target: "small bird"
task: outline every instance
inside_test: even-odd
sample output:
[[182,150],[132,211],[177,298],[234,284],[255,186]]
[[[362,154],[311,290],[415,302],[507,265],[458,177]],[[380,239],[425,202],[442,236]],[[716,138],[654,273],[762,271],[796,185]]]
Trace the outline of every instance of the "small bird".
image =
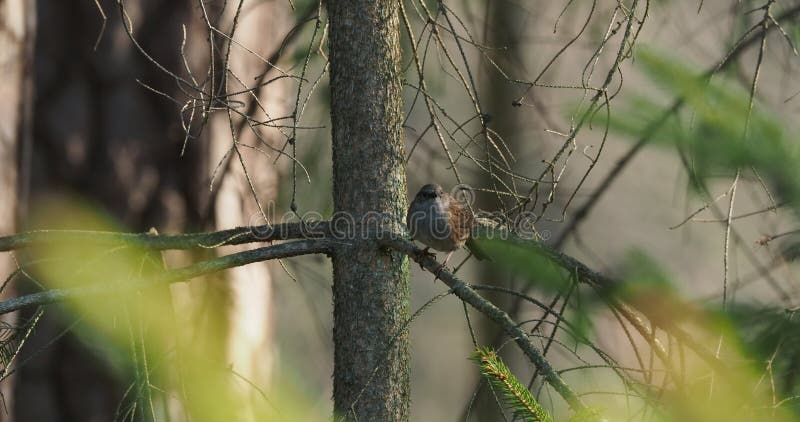
[[409,207],[406,220],[413,239],[417,240],[426,245],[425,251],[427,252],[429,248],[448,253],[442,265],[442,269],[454,251],[464,246],[470,238],[474,220],[473,213],[467,205],[445,191],[438,184],[426,184],[419,191]]

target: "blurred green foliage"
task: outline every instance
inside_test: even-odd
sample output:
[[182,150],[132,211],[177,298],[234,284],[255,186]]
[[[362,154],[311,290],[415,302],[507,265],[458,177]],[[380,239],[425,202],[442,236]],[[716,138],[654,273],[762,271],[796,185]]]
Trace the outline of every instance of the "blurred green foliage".
[[[711,374],[708,368],[690,363],[691,375],[683,390],[667,398],[661,420],[797,420],[798,413],[794,404],[800,359],[797,321],[793,312],[753,303],[729,303],[725,308],[694,305],[680,298],[672,280],[649,259],[635,252],[628,263],[625,287],[618,292],[619,296],[645,310],[655,324],[682,324],[689,327],[707,350],[713,350],[728,367],[727,371],[704,378],[700,374]],[[782,200],[793,205],[800,194],[799,154],[796,128],[760,103],[737,83],[720,78],[710,79],[698,70],[658,51],[639,47],[637,58],[640,69],[668,95],[683,102],[674,114],[650,96],[634,96],[623,110],[618,109],[609,122],[612,129],[633,139],[647,139],[653,144],[671,147],[682,156],[693,188],[707,196],[706,184],[710,178],[727,175],[731,178],[739,171],[756,171]],[[670,116],[660,124],[655,124],[666,114]]]
[[639,47],[636,60],[644,73],[670,96],[682,99],[684,106],[682,111],[673,114],[663,124],[652,126],[667,109],[651,97],[636,96],[629,101],[626,108],[616,111],[609,122],[612,129],[631,138],[649,137],[651,143],[673,147],[690,158],[690,177],[696,182],[693,187],[701,191],[708,177],[724,174],[734,175],[737,170],[754,169],[772,185],[780,198],[793,203],[800,193],[800,153],[797,142],[797,131],[768,110],[756,100],[751,101],[749,93],[736,83],[716,78],[710,80],[698,70],[656,51]]
[[[686,299],[674,283],[674,279],[651,258],[634,250],[623,265],[620,280],[611,289],[594,291],[594,304],[600,295],[630,304],[647,316],[652,328],[663,333],[678,327],[691,335],[697,343],[682,352],[680,358],[670,354],[667,362],[655,362],[664,375],[644,380],[642,401],[650,406],[650,419],[661,421],[701,420],[706,421],[799,420],[795,404],[800,363],[800,331],[795,310],[785,310],[753,303],[728,303],[726,307],[693,302]],[[639,47],[636,61],[639,67],[666,95],[632,95],[623,108],[618,106],[608,122],[611,129],[629,138],[671,148],[681,156],[695,191],[708,198],[707,184],[711,178],[729,177],[731,181],[738,172],[757,171],[783,203],[796,204],[800,193],[800,155],[797,129],[778,114],[768,110],[737,83],[718,77],[710,78],[704,73],[661,52]],[[538,245],[506,239],[490,239],[479,242],[498,266],[510,269],[544,290],[564,294],[574,279],[565,265]],[[572,312],[583,316],[582,320],[593,321],[602,311],[598,306],[572,306]],[[664,97],[680,102],[676,108],[663,104]],[[590,293],[576,296],[571,302],[583,301]],[[705,357],[698,356],[695,350],[704,350]],[[709,359],[718,360],[717,365],[709,365]]]
[[[249,420],[268,421],[303,420],[321,420],[328,417],[325,406],[318,406],[305,395],[296,374],[288,366],[281,366],[274,383],[266,392],[243,374],[236,373],[234,365],[218,357],[219,350],[227,350],[226,337],[203,332],[205,323],[177,313],[169,285],[159,285],[136,288],[164,269],[161,253],[119,245],[53,243],[33,248],[30,252],[31,261],[38,262],[32,274],[49,289],[93,288],[71,298],[63,306],[82,320],[79,338],[114,366],[129,385],[118,411],[118,420],[174,420],[176,413],[187,420],[212,422]],[[68,197],[47,198],[34,207],[41,212],[31,218],[33,228],[50,228],[118,231],[122,228],[95,207]],[[215,314],[206,311],[203,318],[213,318]]]

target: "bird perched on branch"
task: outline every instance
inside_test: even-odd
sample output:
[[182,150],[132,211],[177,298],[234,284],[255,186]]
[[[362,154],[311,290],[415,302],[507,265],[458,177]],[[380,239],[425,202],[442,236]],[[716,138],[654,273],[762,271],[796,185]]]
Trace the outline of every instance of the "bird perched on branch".
[[422,187],[410,205],[407,214],[406,222],[411,233],[412,238],[426,245],[425,251],[428,252],[429,248],[448,253],[442,265],[442,269],[454,251],[464,246],[470,238],[474,220],[474,216],[468,205],[462,202],[436,184],[427,184]]

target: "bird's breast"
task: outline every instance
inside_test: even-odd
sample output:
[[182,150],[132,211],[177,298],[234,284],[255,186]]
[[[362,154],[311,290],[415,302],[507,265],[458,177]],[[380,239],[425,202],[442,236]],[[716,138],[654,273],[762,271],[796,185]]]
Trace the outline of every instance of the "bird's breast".
[[458,245],[455,244],[452,239],[452,232],[448,217],[444,207],[447,206],[440,201],[426,201],[430,203],[419,204],[415,202],[409,209],[407,217],[407,223],[414,239],[438,251],[448,252],[457,249]]

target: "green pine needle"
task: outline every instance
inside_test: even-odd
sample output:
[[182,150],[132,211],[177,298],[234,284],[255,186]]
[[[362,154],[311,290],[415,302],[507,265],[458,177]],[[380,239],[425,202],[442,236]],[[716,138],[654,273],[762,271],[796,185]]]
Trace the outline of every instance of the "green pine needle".
[[470,359],[479,364],[483,375],[494,389],[501,392],[506,406],[513,410],[515,417],[527,422],[553,422],[552,416],[538,403],[529,390],[514,377],[507,366],[503,363],[493,350],[486,348],[478,348]]

